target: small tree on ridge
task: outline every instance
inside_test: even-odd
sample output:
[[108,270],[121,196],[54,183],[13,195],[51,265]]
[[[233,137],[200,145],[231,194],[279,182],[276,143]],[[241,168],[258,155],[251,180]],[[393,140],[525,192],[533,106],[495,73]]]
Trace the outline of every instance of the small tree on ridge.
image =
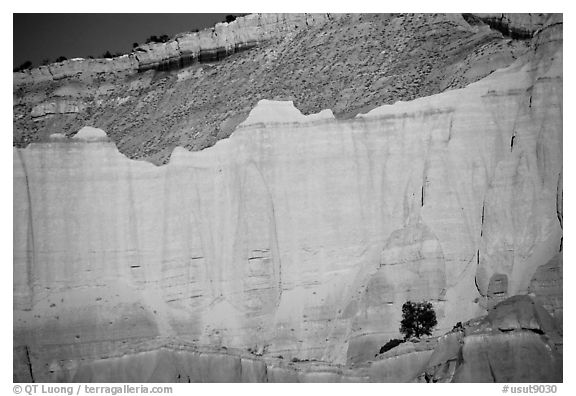
[[437,324],[437,320],[435,312],[430,302],[416,302],[406,301],[402,307],[402,317],[400,331],[407,340],[413,336],[419,338],[424,335],[431,335],[433,329]]

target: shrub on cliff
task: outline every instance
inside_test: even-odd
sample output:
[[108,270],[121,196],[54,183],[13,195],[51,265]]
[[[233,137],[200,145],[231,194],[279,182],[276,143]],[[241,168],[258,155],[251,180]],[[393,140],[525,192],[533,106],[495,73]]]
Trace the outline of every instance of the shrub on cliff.
[[237,17],[234,15],[226,15],[225,20],[226,23],[230,23],[234,21]]
[[390,339],[385,345],[380,348],[379,354],[381,354],[385,352],[394,348],[404,342],[404,340],[398,339]]
[[56,60],[56,62],[62,62],[67,60],[68,59],[64,56],[59,56]]
[[26,70],[31,68],[32,67],[32,63],[30,61],[26,61],[17,67],[13,69],[14,72],[18,72]]
[[437,320],[435,312],[430,302],[416,302],[406,301],[402,307],[402,318],[400,330],[406,339],[413,337],[419,338],[424,335],[431,335],[433,329],[437,324]]
[[119,57],[123,55],[121,52],[119,52],[111,53],[108,49],[105,53],[100,56],[100,58],[106,58],[110,59],[115,57]]
[[170,39],[170,37],[168,35],[164,34],[159,36],[153,35],[146,39],[145,43],[147,44],[152,43],[164,43],[169,41]]
[[457,322],[455,326],[453,327],[451,331],[453,332],[464,331],[464,327],[462,323],[463,322]]

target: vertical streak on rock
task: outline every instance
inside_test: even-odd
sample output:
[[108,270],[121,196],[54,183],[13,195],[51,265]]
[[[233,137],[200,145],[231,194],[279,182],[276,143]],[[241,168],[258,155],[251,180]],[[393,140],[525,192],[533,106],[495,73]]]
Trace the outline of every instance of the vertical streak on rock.
[[266,184],[266,188],[269,194],[270,204],[270,208],[271,234],[271,248],[272,258],[274,265],[274,269],[277,275],[278,279],[278,293],[276,306],[280,305],[282,294],[283,285],[282,280],[282,266],[280,254],[278,241],[276,220],[273,200],[267,185]]
[[27,308],[31,308],[33,297],[32,272],[36,262],[35,251],[36,253],[35,244],[34,228],[33,225],[32,202],[29,179],[25,160],[21,150],[17,150],[24,177],[26,188],[26,197],[28,209],[28,216],[27,221],[28,225],[27,230],[26,257],[26,268],[25,273],[27,289]]
[[248,310],[252,312],[269,313],[279,306],[282,294],[283,282],[282,265],[280,257],[276,213],[277,209],[274,204],[269,185],[261,169],[258,161],[252,161],[244,171],[238,174],[238,209],[236,213],[237,218],[232,257],[238,263],[232,270],[241,281],[234,286],[234,293],[243,296],[243,301],[236,298],[229,301],[240,310]]
[[[202,230],[202,221],[201,217],[202,209],[202,204],[199,183],[198,171],[194,171],[194,190],[196,199],[192,202],[196,202],[196,212],[192,209],[192,213],[197,223],[196,231],[198,229],[197,236],[200,242],[200,247],[203,257],[205,257],[202,270],[205,277],[211,279],[210,273],[211,269],[210,261],[212,257],[208,255],[211,250],[211,246],[215,246],[211,232],[206,233],[207,237]],[[212,287],[210,287],[210,292],[212,292]],[[190,233],[195,236],[193,231]]]
[[556,199],[556,209],[558,220],[560,224],[560,227],[563,228],[563,207],[562,209],[563,203],[563,194],[562,171],[560,171],[558,177]]
[[[371,198],[375,196],[374,187],[372,159],[366,143],[366,125],[365,120],[362,120],[362,129],[363,133],[358,136],[360,137],[355,137],[354,133],[350,133],[351,142],[356,160],[352,162],[356,172],[356,185],[357,187],[360,213],[360,217],[363,222],[373,218],[368,213],[373,213],[374,209],[372,204],[373,200]],[[362,238],[370,238],[367,234],[370,231],[365,231]]]
[[[561,229],[563,229],[563,188],[562,173],[562,169],[559,173],[557,185],[556,202],[556,210],[558,219]],[[559,252],[562,252],[563,248],[563,238],[561,235],[560,241]]]
[[272,258],[274,275],[277,276],[278,288],[278,292],[277,301],[275,305],[278,306],[281,300],[283,284],[282,279],[282,266],[279,248],[276,219],[274,204],[274,200],[268,184],[261,169],[256,166],[256,170],[257,170],[263,185],[265,189],[269,205],[270,240],[271,258]]
[[135,273],[132,268],[137,266],[138,270],[137,274],[141,274],[144,269],[142,265],[138,232],[139,229],[138,224],[138,218],[135,206],[136,203],[135,198],[133,181],[131,169],[131,166],[127,166],[128,197],[128,227],[130,235],[129,239],[133,246],[135,256],[135,264],[131,265],[130,274],[132,279],[137,284],[141,281],[140,277],[134,277]]
[[489,371],[491,376],[494,383],[496,383],[498,382],[493,368],[490,359],[490,357],[486,351],[486,360],[488,364],[489,367]]
[[175,193],[170,184],[170,180],[176,172],[171,168],[165,168],[163,174],[161,177],[163,181],[162,208],[162,215],[159,222],[162,241],[160,258],[160,271],[157,273],[150,271],[147,275],[153,272],[155,280],[156,278],[164,288],[167,283],[163,281],[166,274],[171,274],[171,268],[175,264],[172,260],[172,253],[170,235],[172,226],[171,223],[172,220],[170,215],[171,203],[171,196]]
[[27,344],[25,347],[26,354],[26,358],[29,370],[31,381],[33,383],[35,382],[33,372],[30,356],[29,351],[29,347]]
[[480,236],[482,237],[483,235],[483,229],[485,213],[485,201],[483,201],[482,209],[481,222]]
[[424,205],[424,184],[423,182],[421,189],[421,207],[425,206]]
[[[486,297],[482,291],[479,284],[478,283],[478,273],[474,278],[475,286],[480,296],[486,298]],[[479,251],[478,249],[477,256],[477,267],[479,267]],[[483,306],[485,307],[488,305],[486,304]]]

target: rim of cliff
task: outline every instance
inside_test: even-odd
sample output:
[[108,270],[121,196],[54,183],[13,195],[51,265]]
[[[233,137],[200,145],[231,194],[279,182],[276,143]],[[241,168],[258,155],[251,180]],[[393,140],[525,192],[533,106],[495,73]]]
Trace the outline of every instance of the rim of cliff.
[[29,143],[46,140],[53,132],[72,136],[86,124],[104,129],[122,153],[133,159],[143,159],[156,164],[166,164],[175,146],[180,146],[192,151],[201,150],[230,135],[261,99],[291,100],[304,115],[330,109],[338,119],[346,119],[385,104],[411,100],[466,86],[513,62],[527,52],[534,41],[535,34],[549,24],[550,16],[546,14],[249,14],[230,23],[222,23],[200,32],[179,34],[166,43],[143,45],[130,54],[111,59],[75,59],[14,74],[13,146],[25,148]]

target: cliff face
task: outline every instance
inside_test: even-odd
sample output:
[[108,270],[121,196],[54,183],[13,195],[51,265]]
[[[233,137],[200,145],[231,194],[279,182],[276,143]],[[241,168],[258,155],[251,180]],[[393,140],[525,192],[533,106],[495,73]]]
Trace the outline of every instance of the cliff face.
[[[406,300],[432,300],[439,318],[438,333],[450,330],[455,323],[483,314],[509,296],[531,292],[560,321],[562,286],[557,260],[543,267],[561,251],[562,225],[562,22],[550,24],[538,33],[529,52],[518,61],[465,88],[377,108],[351,119],[335,119],[330,110],[305,116],[290,102],[260,101],[230,138],[198,153],[176,148],[168,164],[160,167],[124,157],[103,132],[86,128],[73,139],[59,135],[14,151],[14,333],[20,356],[29,356],[34,377],[47,381],[74,377],[81,359],[97,361],[98,373],[114,371],[120,355],[139,356],[152,348],[155,361],[166,353],[156,351],[165,345],[192,345],[214,351],[224,348],[270,358],[322,360],[345,368],[371,359],[388,339],[398,337],[401,307]],[[432,349],[397,360],[383,360],[373,364],[390,375],[405,366],[424,370]],[[221,364],[209,356],[207,366]],[[510,344],[520,348],[531,340]]]

